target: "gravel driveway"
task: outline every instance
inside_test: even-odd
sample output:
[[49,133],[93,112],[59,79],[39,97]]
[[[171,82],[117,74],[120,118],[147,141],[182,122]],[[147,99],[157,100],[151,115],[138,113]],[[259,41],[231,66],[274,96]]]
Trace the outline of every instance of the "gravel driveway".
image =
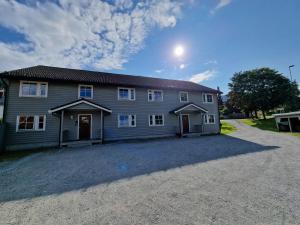
[[38,154],[12,163],[0,164],[0,224],[60,224],[97,224],[104,225],[108,224],[131,225],[161,224],[165,225],[190,224],[204,225],[208,224],[231,225],[238,224],[247,225],[260,224],[265,225],[300,224],[300,139],[296,137],[259,130],[230,120],[240,130],[229,136],[209,136],[197,138],[169,139],[132,143],[107,144],[81,148],[66,149],[61,151]]

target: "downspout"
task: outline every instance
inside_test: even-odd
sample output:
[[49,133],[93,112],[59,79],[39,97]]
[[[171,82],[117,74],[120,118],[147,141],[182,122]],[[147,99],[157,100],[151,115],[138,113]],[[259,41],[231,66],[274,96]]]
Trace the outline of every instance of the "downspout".
[[63,117],[59,116],[60,120],[59,127],[59,134],[58,132],[59,136],[59,144],[58,146],[60,149],[61,145],[61,127],[62,119],[61,118]]
[[2,122],[4,127],[4,131],[3,140],[2,146],[0,146],[0,153],[5,151],[6,141],[7,138],[6,137],[7,134],[6,129],[6,122],[7,112],[8,98],[9,86],[7,82],[2,78],[0,78],[2,83],[3,83],[5,87],[4,90],[4,98],[3,111],[3,115]]
[[219,126],[219,130],[218,134],[221,134],[221,126],[222,126],[220,118],[220,113],[219,104],[219,100],[218,96],[219,98],[218,94],[219,96],[221,94],[221,90],[220,92],[219,87],[217,87],[218,92],[217,96],[217,106],[218,116]]
[[3,78],[1,78],[1,82],[3,83],[5,87],[4,96],[4,102],[3,106],[4,104],[3,115],[3,122],[7,121],[6,120],[7,110],[7,104],[8,94],[9,86]]

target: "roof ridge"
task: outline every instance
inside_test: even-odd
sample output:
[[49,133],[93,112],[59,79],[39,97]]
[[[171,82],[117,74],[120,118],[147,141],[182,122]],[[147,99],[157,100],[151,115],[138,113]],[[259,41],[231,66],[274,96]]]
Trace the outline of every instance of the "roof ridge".
[[114,73],[105,72],[79,69],[58,67],[41,65],[36,66],[28,67],[0,73],[0,76],[5,77],[10,77],[16,79],[22,78],[33,79],[57,80],[61,80],[73,82],[77,82],[98,83],[110,85],[122,85],[151,87],[164,88],[178,89],[195,91],[212,92],[217,93],[218,91],[214,89],[189,81],[161,78],[145,76]]

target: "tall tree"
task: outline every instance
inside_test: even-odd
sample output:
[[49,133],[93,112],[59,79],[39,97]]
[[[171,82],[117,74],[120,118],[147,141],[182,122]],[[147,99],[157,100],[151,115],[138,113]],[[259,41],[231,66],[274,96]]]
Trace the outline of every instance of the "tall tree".
[[254,111],[261,110],[265,119],[265,112],[280,106],[288,104],[289,101],[297,95],[294,85],[290,80],[281,74],[274,70],[269,68],[262,68],[258,69],[236,73],[234,74],[229,85],[230,90],[229,94],[231,101],[236,107],[241,108],[244,112],[248,113]]

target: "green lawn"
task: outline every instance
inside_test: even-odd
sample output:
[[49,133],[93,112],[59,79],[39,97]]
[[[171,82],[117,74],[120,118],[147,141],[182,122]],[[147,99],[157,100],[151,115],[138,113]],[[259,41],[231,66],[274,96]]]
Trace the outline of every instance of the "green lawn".
[[221,121],[222,126],[221,129],[221,134],[226,135],[236,131],[237,130],[235,126],[231,125],[231,124],[224,121]]
[[[264,130],[272,131],[274,132],[278,132],[274,118],[269,118],[265,120],[261,119],[240,119],[239,121],[243,122],[243,123],[248,125],[254,127]],[[280,133],[283,133],[291,135],[298,137],[300,137],[300,133],[282,132]]]
[[259,128],[259,129],[273,131],[277,132],[277,129],[275,121],[273,118],[270,118],[265,120],[261,119],[256,120],[248,119],[240,119],[240,121],[248,125]]

